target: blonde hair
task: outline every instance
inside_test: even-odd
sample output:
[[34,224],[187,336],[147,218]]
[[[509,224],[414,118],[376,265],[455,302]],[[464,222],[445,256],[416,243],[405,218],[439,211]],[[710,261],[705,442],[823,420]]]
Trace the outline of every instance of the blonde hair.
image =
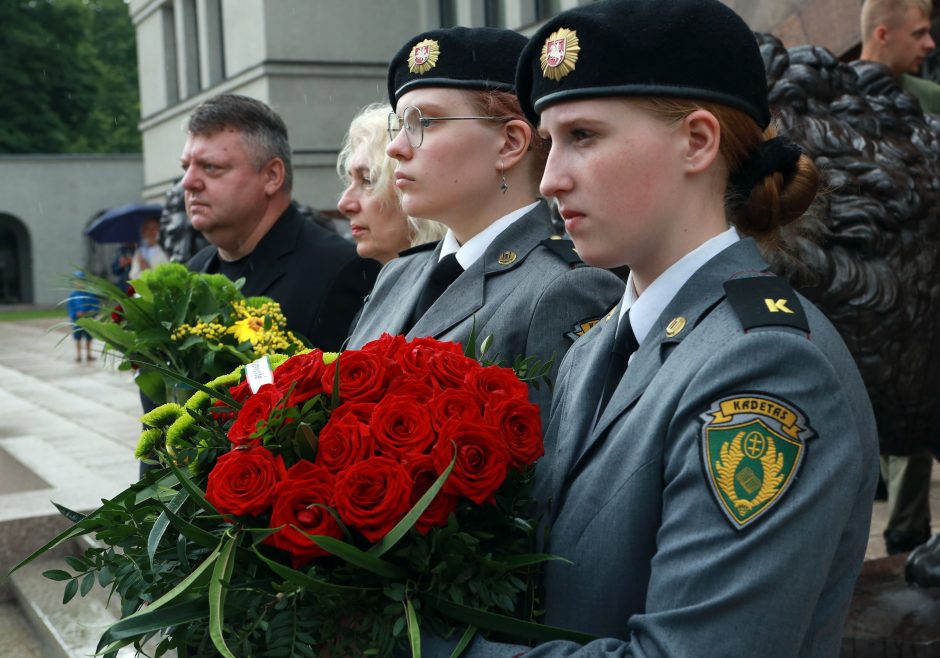
[[[820,175],[814,163],[806,154],[801,154],[792,174],[774,172],[758,182],[745,199],[729,185],[726,189],[725,198],[726,217],[743,234],[753,237],[767,246],[775,247],[779,240],[780,229],[800,218],[814,200],[819,185]],[[760,144],[777,136],[777,127],[771,123],[764,131],[745,113],[724,105],[680,99],[654,97],[631,99],[635,103],[666,121],[679,121],[696,110],[702,109],[714,115],[720,124],[719,152],[727,167],[729,180],[740,171],[744,162],[756,152]]]
[[[337,162],[337,172],[341,180],[348,185],[350,181],[350,170],[352,158],[360,145],[365,145],[369,171],[369,178],[376,193],[386,195],[385,203],[393,203],[400,206],[400,201],[394,183],[395,161],[387,156],[385,150],[389,141],[387,129],[387,118],[392,109],[387,103],[372,103],[362,108],[353,119],[343,141]],[[442,239],[447,228],[437,222],[405,216],[410,228],[410,238],[412,246]]]
[[932,12],[932,0],[865,0],[862,6],[860,24],[863,42],[869,40],[877,26],[884,25],[891,30],[899,26],[904,12],[911,8],[919,8],[928,19]]

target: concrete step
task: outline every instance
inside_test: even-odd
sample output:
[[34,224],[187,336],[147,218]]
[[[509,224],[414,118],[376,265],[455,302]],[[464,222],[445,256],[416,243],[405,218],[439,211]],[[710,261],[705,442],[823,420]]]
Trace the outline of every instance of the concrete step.
[[0,603],[0,637],[3,641],[0,645],[0,658],[44,658],[40,641],[31,625],[24,616],[18,606],[12,602]]

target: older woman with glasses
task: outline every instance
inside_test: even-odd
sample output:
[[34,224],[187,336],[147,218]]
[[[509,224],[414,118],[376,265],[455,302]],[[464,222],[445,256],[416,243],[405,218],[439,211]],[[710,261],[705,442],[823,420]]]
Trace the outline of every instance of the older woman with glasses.
[[343,143],[337,163],[337,172],[347,186],[338,203],[339,210],[349,219],[351,231],[359,256],[376,260],[384,265],[408,247],[439,240],[447,229],[436,222],[408,217],[403,211],[394,184],[394,161],[385,154],[388,141],[387,120],[392,107],[382,102],[365,106],[353,119]]
[[[387,121],[391,140],[386,153],[399,162],[394,176],[406,214],[435,220],[449,228],[442,242],[415,247],[385,266],[348,343],[353,349],[386,333],[466,342],[473,331],[480,339],[492,335],[492,344],[485,357],[509,364],[517,357],[533,355],[545,361],[555,359],[552,375],[572,342],[591,327],[622,294],[624,284],[610,272],[584,266],[568,240],[555,240],[547,205],[538,198],[538,186],[548,148],[522,114],[513,90],[514,65],[527,40],[515,32],[490,28],[452,28],[423,33],[408,41],[390,63],[388,82],[392,111]],[[532,395],[546,418],[551,392],[543,385]]]

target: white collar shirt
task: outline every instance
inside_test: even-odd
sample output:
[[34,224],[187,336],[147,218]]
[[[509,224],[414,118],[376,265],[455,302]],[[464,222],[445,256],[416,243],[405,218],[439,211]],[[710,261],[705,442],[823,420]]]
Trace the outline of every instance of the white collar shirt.
[[630,313],[629,320],[638,344],[642,344],[656,320],[685,283],[706,263],[723,250],[741,239],[735,228],[732,227],[713,237],[677,261],[651,283],[641,296],[636,294],[632,272],[628,277],[626,287],[619,314],[620,319],[629,309]]
[[440,257],[441,258],[453,253],[461,266],[465,271],[484,254],[486,250],[496,238],[500,234],[514,222],[535,208],[538,202],[534,203],[514,211],[498,219],[468,241],[464,245],[460,245],[450,228],[443,239]]

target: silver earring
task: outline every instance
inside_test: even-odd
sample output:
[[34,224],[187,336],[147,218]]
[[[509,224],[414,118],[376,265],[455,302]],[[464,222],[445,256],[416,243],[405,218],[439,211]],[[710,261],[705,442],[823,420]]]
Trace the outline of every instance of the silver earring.
[[510,186],[504,173],[500,171],[500,190],[502,194],[506,193]]

